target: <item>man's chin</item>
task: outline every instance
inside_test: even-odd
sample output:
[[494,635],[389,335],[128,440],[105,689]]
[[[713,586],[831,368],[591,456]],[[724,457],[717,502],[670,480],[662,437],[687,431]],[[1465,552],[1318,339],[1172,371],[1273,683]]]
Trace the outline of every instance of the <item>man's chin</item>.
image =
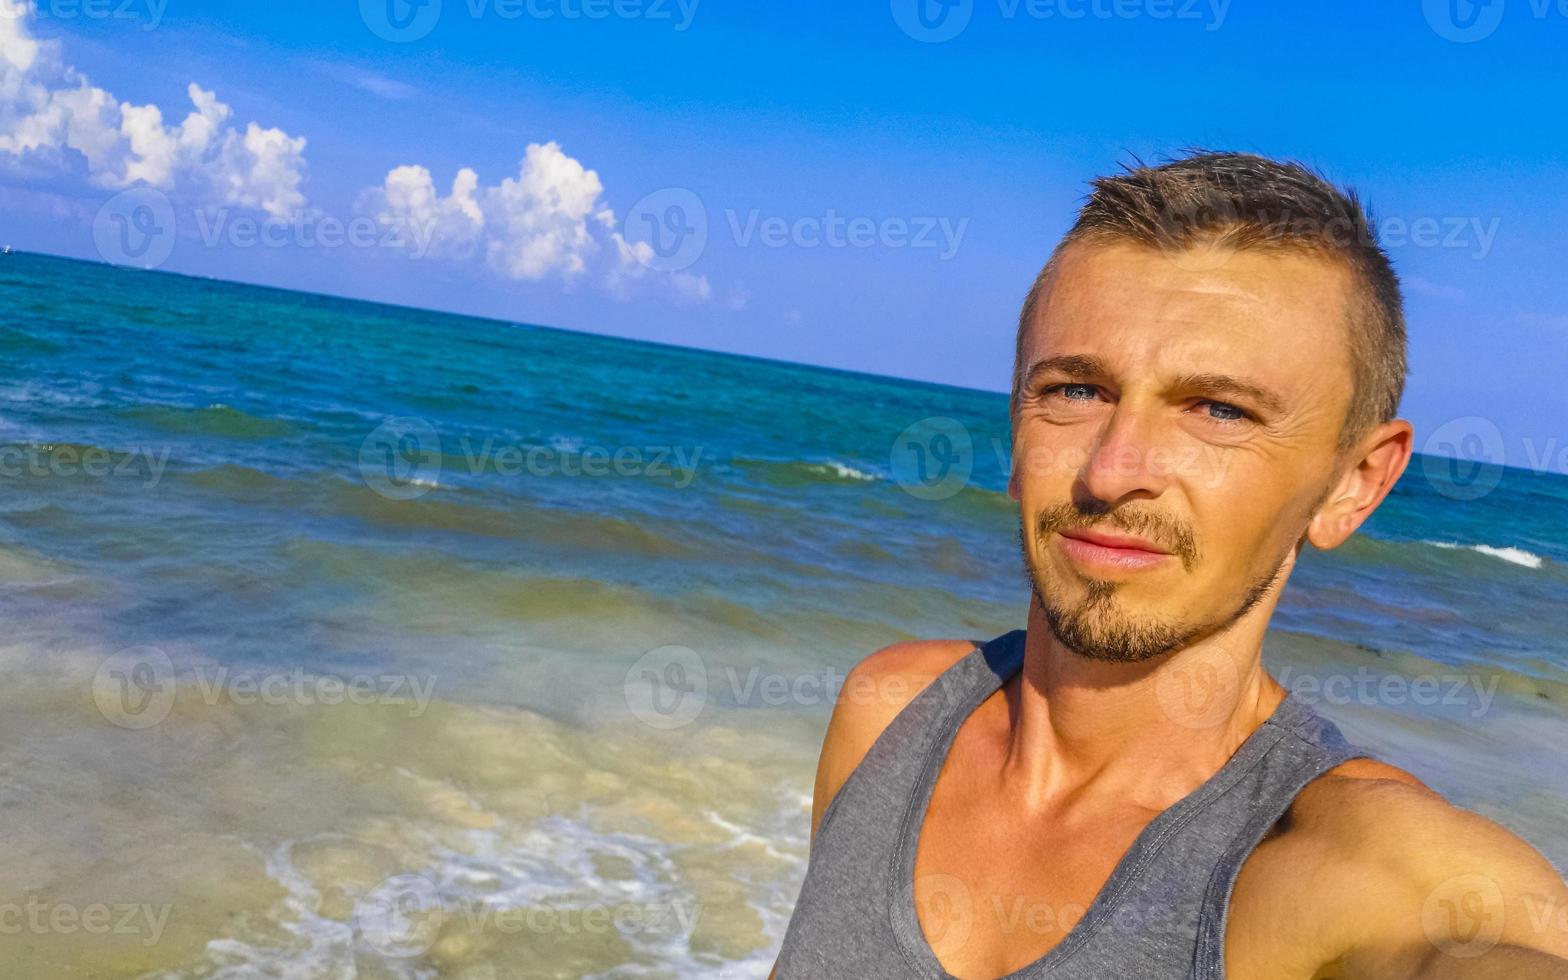
[[1105,663],[1136,664],[1152,661],[1181,649],[1190,639],[1190,632],[1166,623],[1139,620],[1105,614],[1101,611],[1065,610],[1045,608],[1046,619],[1057,639],[1067,650],[1085,659]]
[[1071,575],[1062,579],[1034,575],[1032,579],[1036,600],[1057,640],[1068,650],[1090,660],[1109,663],[1140,663],[1155,659],[1180,648],[1189,638],[1192,631],[1150,613],[1148,605],[1140,606],[1135,585]]

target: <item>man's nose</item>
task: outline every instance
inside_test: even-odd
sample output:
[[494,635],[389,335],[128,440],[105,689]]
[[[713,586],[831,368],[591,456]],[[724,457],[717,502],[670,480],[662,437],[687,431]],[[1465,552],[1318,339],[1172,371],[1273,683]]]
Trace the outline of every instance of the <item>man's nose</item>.
[[1168,485],[1171,475],[1165,463],[1170,455],[1168,428],[1153,410],[1121,403],[1113,410],[1090,451],[1080,476],[1083,486],[1093,498],[1113,505],[1125,499],[1141,497],[1150,498],[1158,497]]

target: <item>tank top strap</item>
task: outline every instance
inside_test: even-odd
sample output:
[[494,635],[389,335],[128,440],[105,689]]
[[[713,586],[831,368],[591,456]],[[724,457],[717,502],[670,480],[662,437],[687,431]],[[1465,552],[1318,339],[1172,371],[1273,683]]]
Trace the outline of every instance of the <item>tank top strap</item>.
[[826,827],[840,800],[849,796],[850,783],[873,783],[909,795],[931,761],[942,757],[939,752],[970,713],[1023,666],[1026,631],[1020,628],[976,645],[912,697],[886,726],[822,814],[818,833]]
[[1239,808],[1240,818],[1227,846],[1220,854],[1208,878],[1199,910],[1191,976],[1195,980],[1224,980],[1224,945],[1230,900],[1242,864],[1294,802],[1304,787],[1331,769],[1351,759],[1372,757],[1371,751],[1349,742],[1338,728],[1294,695],[1288,694],[1265,725],[1284,732],[1246,782]]

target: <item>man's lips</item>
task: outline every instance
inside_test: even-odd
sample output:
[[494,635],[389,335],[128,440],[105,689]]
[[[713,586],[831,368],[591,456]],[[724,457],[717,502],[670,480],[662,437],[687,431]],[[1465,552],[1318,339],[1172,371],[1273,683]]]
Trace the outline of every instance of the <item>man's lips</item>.
[[1142,538],[1112,534],[1104,532],[1084,529],[1059,532],[1062,536],[1082,541],[1105,548],[1133,552],[1139,552],[1156,555],[1168,555],[1170,552],[1154,543]]
[[1104,570],[1115,569],[1128,572],[1161,568],[1172,555],[1146,539],[1086,530],[1074,530],[1070,532],[1060,532],[1060,547],[1065,556],[1074,563]]

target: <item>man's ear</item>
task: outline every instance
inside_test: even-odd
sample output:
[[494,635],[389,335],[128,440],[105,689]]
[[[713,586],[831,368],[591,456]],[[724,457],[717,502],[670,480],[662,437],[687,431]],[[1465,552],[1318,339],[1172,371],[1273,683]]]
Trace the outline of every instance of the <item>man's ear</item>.
[[1305,536],[1319,550],[1330,550],[1344,543],[1381,503],[1406,469],[1412,453],[1413,429],[1407,420],[1395,419],[1379,425],[1366,435],[1348,454],[1347,467],[1312,516]]

